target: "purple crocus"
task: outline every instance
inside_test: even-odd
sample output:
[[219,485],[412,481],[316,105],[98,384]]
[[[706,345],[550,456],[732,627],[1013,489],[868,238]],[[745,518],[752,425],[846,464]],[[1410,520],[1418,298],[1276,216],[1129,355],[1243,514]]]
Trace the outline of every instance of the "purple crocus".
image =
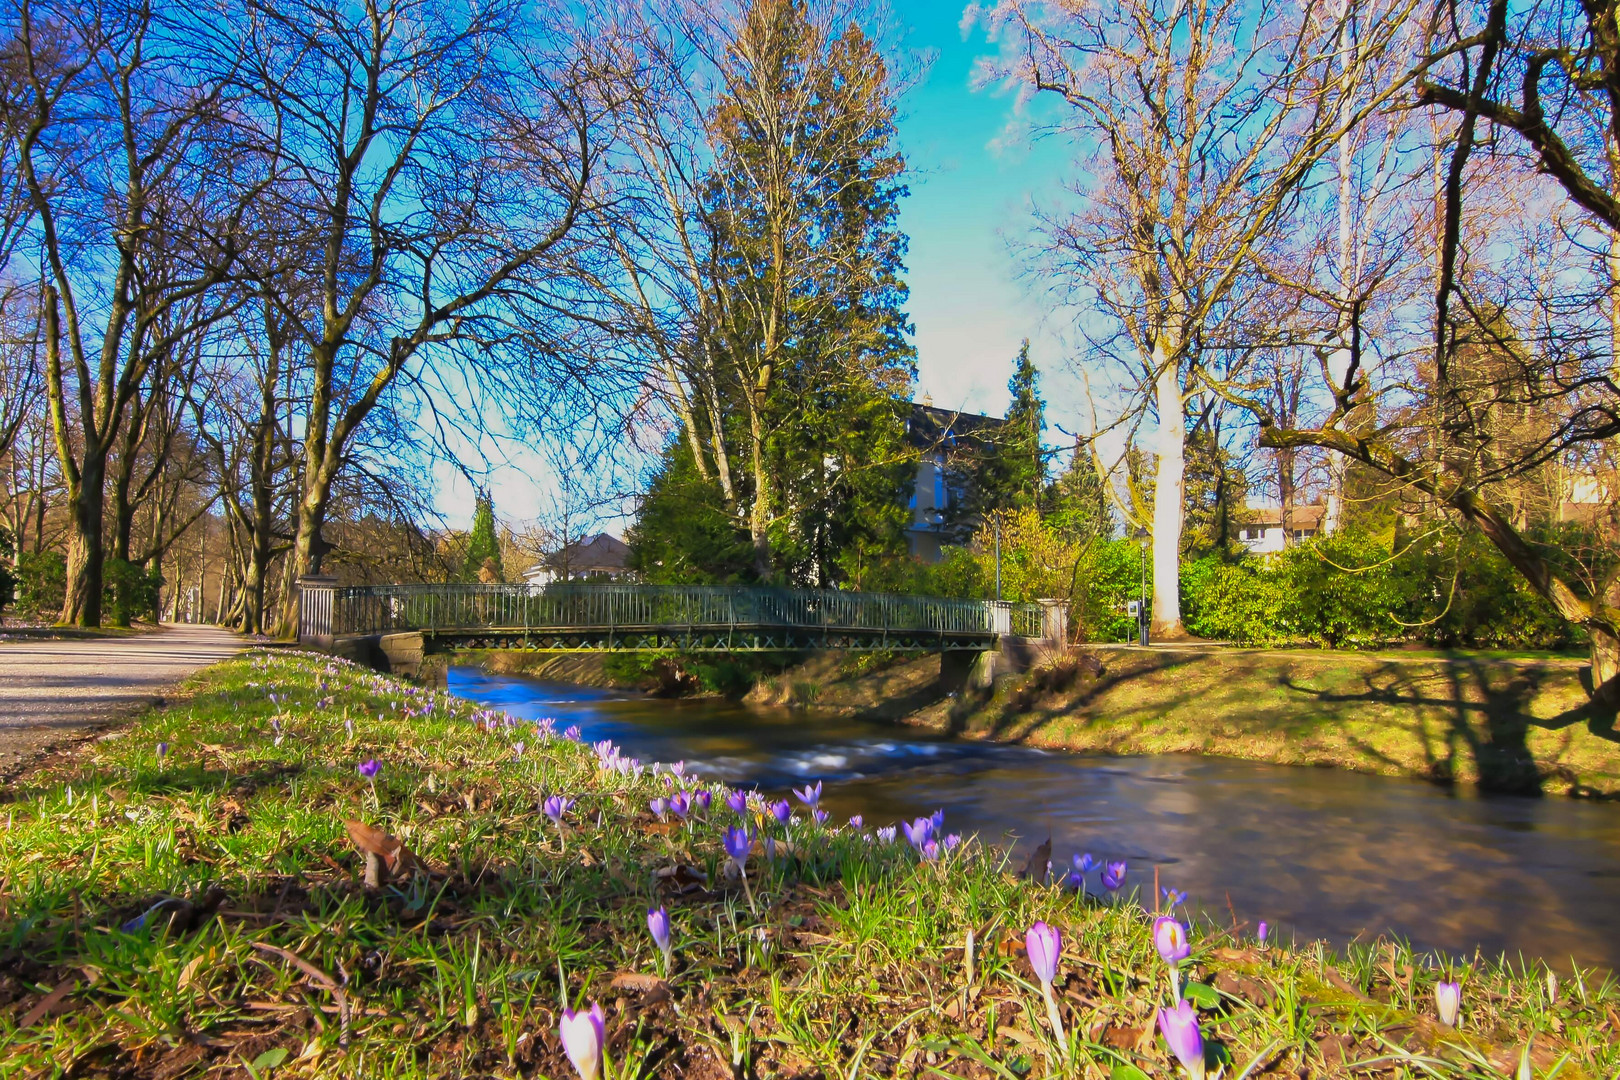
[[802,789],[793,789],[793,794],[807,806],[813,809],[817,807],[822,794],[823,786],[822,782],[818,781],[813,785],[807,785]]
[[671,925],[668,911],[664,906],[649,910],[647,918],[648,929],[663,958],[666,977],[672,969]]
[[705,789],[696,791],[692,794],[691,798],[692,806],[706,814],[710,809],[712,798],[711,792]]
[[901,827],[907,840],[914,848],[921,849],[932,837],[934,825],[930,818],[918,818],[910,823],[901,822]]
[[581,740],[582,733],[579,725],[572,725],[563,731],[563,738],[567,740],[576,742]]
[[1042,921],[1037,921],[1028,930],[1026,936],[1026,950],[1031,965],[1039,981],[1044,985],[1050,985],[1055,981],[1062,944],[1061,934],[1057,929]]
[[724,835],[724,846],[728,855],[740,868],[744,867],[753,843],[753,832],[740,827],[728,827]]
[[943,842],[943,847],[946,852],[952,851],[960,845],[962,841],[962,835],[954,833],[945,835]]
[[897,834],[897,828],[894,826],[887,826],[876,829],[875,834],[879,841],[885,843],[892,843],[896,840]]
[[582,1080],[600,1080],[605,1040],[605,1017],[599,1004],[592,1003],[588,1011],[575,1012],[565,1009],[559,1027],[559,1035],[565,1051]]
[[918,848],[918,851],[923,860],[927,862],[933,862],[937,861],[941,851],[939,843],[933,839],[929,839]]
[[780,824],[786,825],[790,820],[792,811],[790,803],[786,800],[782,800],[770,804],[770,812]]
[[374,781],[379,772],[381,767],[380,762],[375,759],[367,759],[359,764],[357,768],[360,776],[368,781]]
[[170,745],[166,742],[158,742],[156,745],[156,756],[160,761],[166,757]]
[[553,795],[546,798],[543,804],[543,812],[560,828],[562,823],[562,819],[574,805],[574,799],[559,795]]
[[1456,1027],[1460,1010],[1462,988],[1460,982],[1439,981],[1434,988],[1434,996],[1440,1022],[1448,1027]]
[[1115,862],[1107,862],[1100,877],[1101,882],[1106,889],[1111,892],[1117,891],[1124,882],[1128,868],[1128,863],[1122,860]]
[[746,818],[748,809],[746,792],[740,789],[731,791],[725,798],[726,806],[740,817]]
[[1204,1046],[1195,1010],[1189,1002],[1183,1000],[1172,1008],[1161,1008],[1158,1013],[1159,1028],[1168,1048],[1181,1064],[1191,1080],[1202,1080],[1205,1069]]
[[1166,964],[1173,966],[1190,955],[1191,949],[1186,929],[1181,922],[1171,916],[1165,915],[1155,919],[1152,925],[1152,935],[1155,947]]
[[666,820],[670,807],[670,801],[661,797],[650,801],[649,806],[653,813],[662,821]]
[[1172,910],[1186,901],[1188,895],[1185,891],[1180,891],[1167,887],[1161,890],[1164,901],[1166,910]]
[[825,810],[819,807],[814,807],[812,811],[812,815],[817,825],[824,825],[829,817],[829,813]]
[[1256,933],[1257,940],[1260,946],[1264,947],[1267,941],[1269,930],[1268,922],[1262,921],[1258,925]]
[[858,831],[862,829],[864,825],[863,815],[856,814],[850,817],[849,822],[849,827],[854,830]]
[[1054,1036],[1061,1045],[1065,1040],[1063,1026],[1053,990],[1062,949],[1062,939],[1058,930],[1043,921],[1037,921],[1028,930],[1026,936],[1026,953],[1032,968],[1041,986]]
[[1089,853],[1077,854],[1072,857],[1072,864],[1075,871],[1082,875],[1089,873],[1099,865],[1098,861]]
[[671,796],[668,802],[668,809],[684,822],[691,812],[691,798],[685,791],[680,791]]

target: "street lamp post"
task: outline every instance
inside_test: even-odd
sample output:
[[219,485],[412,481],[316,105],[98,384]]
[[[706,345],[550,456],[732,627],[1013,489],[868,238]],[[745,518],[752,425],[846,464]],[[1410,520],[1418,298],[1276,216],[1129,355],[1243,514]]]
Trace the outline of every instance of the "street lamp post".
[[1144,525],[1138,528],[1134,535],[1140,546],[1142,554],[1141,567],[1141,588],[1138,612],[1138,629],[1139,645],[1146,647],[1149,643],[1149,616],[1146,595],[1147,571],[1147,552],[1150,535]]

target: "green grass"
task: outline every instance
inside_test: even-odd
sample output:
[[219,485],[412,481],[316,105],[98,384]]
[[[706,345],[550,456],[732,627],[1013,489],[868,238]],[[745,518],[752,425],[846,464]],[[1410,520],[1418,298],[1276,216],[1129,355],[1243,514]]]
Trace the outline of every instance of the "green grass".
[[[935,863],[847,828],[773,827],[778,857],[749,859],[747,888],[725,875],[720,792],[703,822],[659,823],[646,806],[667,789],[665,775],[604,771],[589,748],[521,726],[479,724],[474,707],[326,659],[277,651],[222,664],[194,680],[190,698],[18,781],[0,817],[0,1073],[9,1076],[573,1076],[554,1033],[562,1002],[604,1004],[615,1077],[972,1077],[1177,1075],[1152,1027],[1168,981],[1150,940],[1150,917],[1131,902],[1107,903],[1018,878],[998,851],[971,839]],[[1201,924],[1188,965],[1211,1053],[1231,1078],[1309,1073],[1444,1077],[1512,1072],[1528,1039],[1536,1077],[1612,1077],[1619,1068],[1620,991],[1609,979],[1580,973],[1549,994],[1544,969],[1479,962],[1451,970],[1465,982],[1462,1030],[1438,1027],[1429,995],[1441,969],[1398,944],[1377,943],[1337,956],[1323,945],[1260,951],[1246,934]],[[343,820],[357,817],[402,838],[427,869],[368,893]],[[1036,918],[1060,927],[1066,941],[1056,994],[1068,1040],[1057,1045],[1020,942]],[[645,914],[660,902],[673,914],[675,969],[663,983]],[[578,799],[561,834],[538,809],[550,792]],[[374,790],[355,771],[369,757],[383,763]]]
[[918,721],[966,735],[1089,751],[1125,754],[1185,752],[1475,784],[1494,790],[1620,796],[1620,740],[1613,718],[1591,709],[1578,665],[1568,662],[1526,662],[1468,655],[1440,658],[1395,654],[1250,650],[1145,651],[1098,649],[1103,674],[1087,674],[1073,662],[1004,684],[988,702],[967,698],[923,711]]

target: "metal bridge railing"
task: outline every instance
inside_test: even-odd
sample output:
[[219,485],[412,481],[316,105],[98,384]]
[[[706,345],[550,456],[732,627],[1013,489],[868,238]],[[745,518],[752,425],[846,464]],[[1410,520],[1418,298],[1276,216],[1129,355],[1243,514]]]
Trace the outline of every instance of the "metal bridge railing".
[[743,586],[618,585],[564,583],[540,586],[497,584],[423,584],[338,587],[327,578],[302,582],[300,639],[328,641],[335,636],[403,631],[713,629],[751,627],[852,631],[1041,636],[1043,631],[1042,605],[891,594]]

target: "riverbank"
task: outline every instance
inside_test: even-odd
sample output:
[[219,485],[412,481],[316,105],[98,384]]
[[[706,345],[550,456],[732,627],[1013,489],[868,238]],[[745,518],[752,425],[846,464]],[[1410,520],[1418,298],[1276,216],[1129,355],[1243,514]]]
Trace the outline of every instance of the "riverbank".
[[1195,753],[1287,764],[1331,767],[1517,792],[1556,792],[1592,797],[1620,796],[1620,743],[1611,718],[1594,715],[1588,705],[1580,663],[1554,658],[1531,659],[1468,655],[1201,649],[1178,650],[1099,648],[1055,666],[999,682],[992,695],[937,701],[907,718],[913,723],[963,736],[1111,754]]
[[[6,1072],[168,1077],[226,1070],[246,1074],[572,1075],[556,1034],[561,1003],[601,1002],[615,1077],[854,1075],[1168,1077],[1177,1073],[1153,1020],[1170,993],[1147,913],[1127,898],[1108,899],[1093,871],[1083,894],[1021,878],[996,849],[949,839],[949,820],[922,852],[864,826],[751,814],[745,880],[726,874],[727,791],[616,759],[564,737],[325,658],[276,651],[217,665],[192,682],[188,699],[26,775],[6,793],[7,828],[0,835],[0,1040]],[[1368,944],[1339,959],[1323,946],[1258,948],[1253,928],[1196,925],[1183,971],[1211,1062],[1229,1073],[1394,1075],[1417,1067],[1434,1077],[1511,1074],[1527,1044],[1535,1074],[1601,1078],[1620,1068],[1620,993],[1611,980],[1567,977],[1552,987],[1539,963],[1518,971],[1479,960],[1448,971],[1464,986],[1460,1031],[1438,1023],[1431,993],[1442,972],[1396,945]],[[1022,942],[1037,919],[1063,936],[1052,999],[1065,1036],[1057,1041]],[[670,913],[670,972],[647,934],[647,909],[662,906]],[[571,800],[555,826],[541,802],[549,794]],[[679,793],[686,819],[648,805]],[[371,889],[359,843],[380,852]]]

